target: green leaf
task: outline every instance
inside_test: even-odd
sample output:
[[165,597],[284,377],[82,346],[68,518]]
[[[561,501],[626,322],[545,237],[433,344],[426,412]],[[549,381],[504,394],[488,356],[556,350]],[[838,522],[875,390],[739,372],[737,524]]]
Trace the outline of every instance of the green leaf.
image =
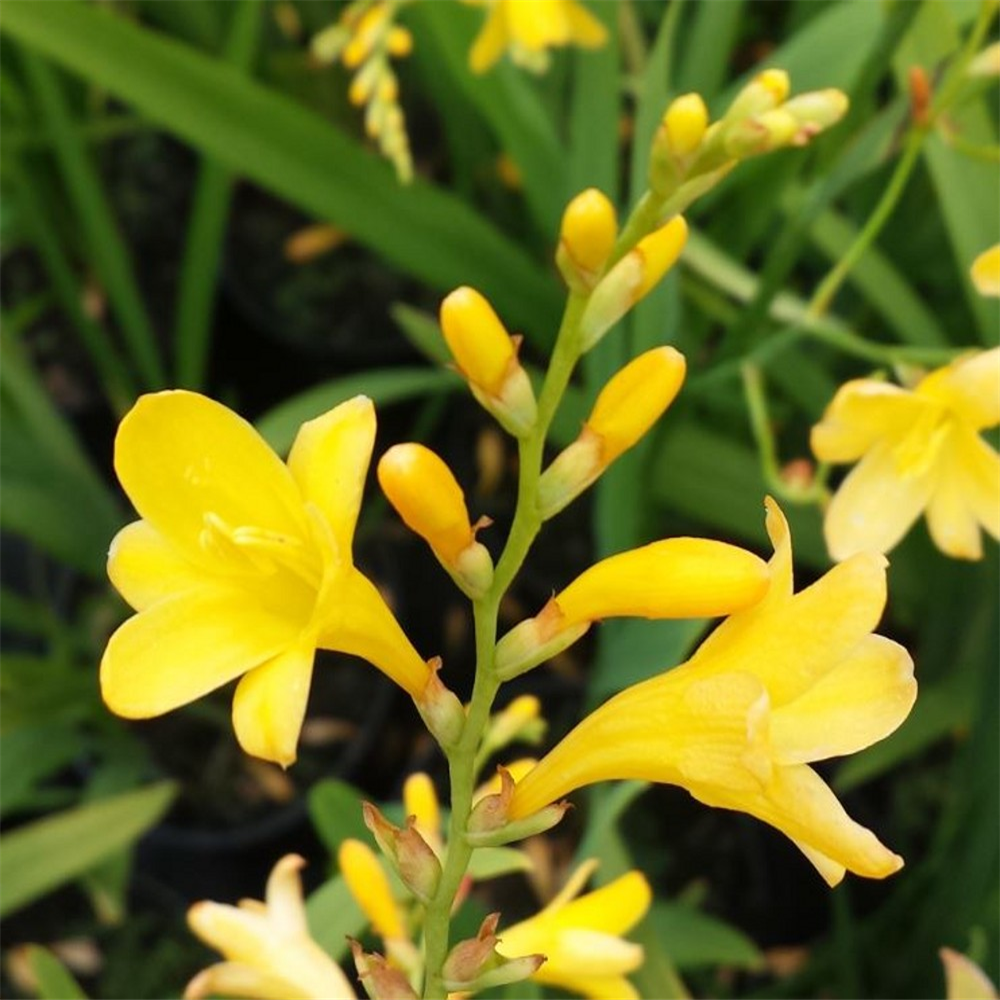
[[362,798],[357,789],[347,783],[334,779],[324,779],[313,786],[308,795],[309,813],[317,832],[331,854],[335,856],[342,841],[349,838],[359,839],[368,844],[374,842],[362,818]]
[[40,1000],[86,1000],[87,995],[61,961],[48,949],[33,944],[26,946],[25,951],[28,965],[36,981],[36,992]]
[[276,451],[283,453],[288,451],[301,424],[318,416],[340,403],[359,394],[368,395],[377,406],[386,406],[397,402],[454,391],[462,388],[463,382],[451,371],[422,368],[398,368],[392,369],[370,370],[330,381],[313,387],[285,401],[264,414],[256,423],[257,429]]
[[424,311],[400,302],[390,306],[390,314],[411,344],[429,359],[440,364],[448,364],[453,361],[437,319]]
[[35,726],[6,729],[0,734],[0,816],[31,807],[36,786],[46,778],[63,768],[77,757],[82,750],[79,730],[74,726],[49,723]]
[[763,968],[763,955],[752,941],[739,931],[724,922],[695,909],[676,902],[657,901],[653,905],[647,920],[678,970],[721,965],[756,970]]
[[329,954],[338,961],[344,957],[348,949],[347,937],[358,937],[366,927],[368,922],[342,877],[338,876],[330,879],[313,892],[306,901],[306,913],[311,936]]
[[530,858],[522,851],[508,847],[495,847],[491,848],[479,848],[474,851],[467,872],[475,881],[484,881],[512,873],[530,871],[534,867]]
[[278,92],[241,77],[230,68],[190,48],[129,23],[111,11],[72,0],[54,0],[41,8],[32,0],[13,0],[3,5],[0,26],[5,33],[104,88],[196,148],[308,212],[343,229],[395,265],[441,289],[469,283],[483,291],[510,325],[530,335],[550,337],[557,324],[562,295],[552,277],[466,204],[422,180],[401,188],[389,166],[363,149],[329,123]]
[[173,782],[163,782],[139,790],[99,801],[54,815],[3,834],[0,840],[0,916],[10,913],[80,875],[111,854],[133,843],[163,815],[177,791]]

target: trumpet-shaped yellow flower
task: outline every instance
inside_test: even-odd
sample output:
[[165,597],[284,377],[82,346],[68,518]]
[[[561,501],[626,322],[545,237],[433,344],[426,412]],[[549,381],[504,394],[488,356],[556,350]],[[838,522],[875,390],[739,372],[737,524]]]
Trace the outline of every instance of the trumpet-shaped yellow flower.
[[500,933],[497,949],[501,955],[512,958],[533,953],[545,954],[546,962],[529,978],[544,984],[568,989],[583,996],[597,1000],[627,1000],[640,996],[625,976],[640,967],[644,957],[642,947],[623,938],[643,917],[651,904],[651,890],[644,876],[638,871],[632,871],[598,890],[576,898],[596,867],[595,861],[580,866],[557,897],[540,913]]
[[824,530],[832,557],[838,561],[866,548],[889,552],[924,511],[933,540],[944,553],[958,558],[977,559],[982,555],[980,526],[995,538],[1000,537],[1000,455],[980,437],[979,431],[1000,424],[1000,352],[1000,348],[963,357],[925,376],[912,390],[872,380],[856,380],[843,385],[812,432],[812,449],[820,460],[840,463],[860,461],[844,480],[826,511]]
[[267,882],[266,901],[244,900],[237,906],[205,901],[197,903],[188,911],[188,923],[193,932],[209,946],[221,952],[226,960],[204,970],[192,979],[184,993],[185,1000],[216,996],[265,1000],[354,1000],[355,994],[342,970],[310,936],[306,920],[299,871],[305,862],[298,855],[287,855],[276,864]]
[[586,718],[515,786],[509,810],[511,820],[528,816],[571,791],[597,781],[630,778],[680,785],[705,804],[747,812],[788,834],[831,885],[841,880],[846,869],[868,877],[883,878],[900,868],[903,861],[848,816],[828,786],[807,764],[864,749],[894,731],[907,716],[917,694],[912,661],[905,648],[873,632],[886,602],[885,558],[877,553],[857,554],[797,595],[793,593],[791,543],[787,523],[774,501],[768,501],[767,527],[774,546],[769,590],[759,602],[726,619],[685,665],[622,691]]
[[351,546],[375,434],[375,414],[371,401],[360,395],[301,427],[286,466],[248,423],[217,402],[192,392],[172,391],[143,396],[123,420],[116,439],[114,468],[142,519],[125,527],[112,542],[107,571],[116,588],[137,612],[111,636],[101,664],[102,695],[111,710],[130,719],[156,716],[187,703],[240,676],[233,703],[233,723],[239,740],[246,752],[287,765],[294,760],[317,646],[367,658],[419,701],[430,676],[430,668],[415,651],[374,585],[353,566]]
[[547,48],[576,45],[586,48],[598,48],[607,41],[607,32],[603,24],[576,0],[478,0],[469,1],[488,8],[487,18],[470,51],[470,68],[477,73],[483,73],[490,69],[507,50],[515,63],[533,71],[544,71],[547,65]]

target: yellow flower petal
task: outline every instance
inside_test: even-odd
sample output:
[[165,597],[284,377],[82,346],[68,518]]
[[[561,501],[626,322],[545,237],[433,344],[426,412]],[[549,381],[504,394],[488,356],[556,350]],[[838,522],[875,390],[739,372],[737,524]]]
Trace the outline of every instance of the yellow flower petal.
[[982,970],[971,959],[949,948],[941,948],[939,953],[945,970],[947,1000],[997,1000],[997,989]]
[[200,1000],[207,997],[231,997],[246,1000],[309,1000],[309,995],[296,987],[295,983],[288,980],[276,972],[264,971],[242,962],[222,962],[208,967],[191,980],[184,992],[184,1000]]
[[652,618],[691,617],[722,614],[747,606],[760,598],[767,588],[769,576],[764,562],[751,553],[726,543],[694,538],[675,538],[660,541],[604,559],[583,573],[555,598],[564,617],[563,626],[617,616],[631,616]]
[[593,976],[571,981],[565,980],[564,985],[572,991],[592,1000],[640,1000],[640,994],[630,981],[622,977],[603,977]]
[[865,637],[849,657],[793,701],[773,711],[770,718],[770,741],[776,761],[785,764],[805,763],[853,753],[872,745],[896,730],[909,713],[915,701],[917,686],[913,676],[913,662],[908,652],[900,645],[878,634]]
[[233,703],[233,724],[240,746],[250,755],[273,761],[286,768],[296,760],[296,750],[309,695],[315,649],[311,636],[305,640],[301,640],[267,662],[249,671],[237,685]]
[[265,915],[232,906],[211,901],[202,901],[194,904],[189,910],[187,917],[188,925],[194,933],[212,948],[237,961],[253,965],[272,942],[272,933]]
[[500,0],[510,37],[521,46],[531,52],[540,51],[548,46],[565,44],[569,39],[569,25],[566,16],[564,0],[536,0],[526,3],[515,0]]
[[204,550],[199,543],[208,511],[232,527],[248,525],[285,535],[305,538],[308,532],[302,511],[301,495],[289,471],[251,425],[223,405],[197,393],[175,390],[142,396],[121,422],[115,444],[115,468],[122,485],[142,518],[196,561],[204,562]]
[[565,7],[565,14],[568,24],[570,40],[575,44],[587,48],[596,48],[601,46],[607,41],[608,35],[604,24],[582,5],[574,0],[569,0]]
[[[697,786],[689,789],[694,797],[712,806],[744,811],[774,826],[794,840],[855,873],[870,878],[884,878],[903,867],[902,859],[882,845],[872,832],[850,819],[830,787],[806,764],[786,767],[776,767],[771,781],[756,796],[727,794],[725,790],[714,786]],[[819,871],[825,878],[830,871],[828,864]]]
[[844,866],[811,847],[791,838],[795,845],[813,865],[824,880],[829,886],[834,887],[842,882],[846,874],[846,870]]
[[[308,935],[308,929],[300,873],[307,863],[300,855],[289,854],[282,857],[273,867],[266,885],[264,906],[273,927],[285,935]],[[256,902],[251,899],[243,902]]]
[[566,903],[560,908],[561,920],[577,927],[599,930],[611,935],[623,935],[629,931],[644,917],[652,902],[652,892],[646,877],[640,871],[631,871],[600,888]]
[[971,269],[971,277],[977,289],[982,295],[991,296],[1000,296],[1000,243],[981,253],[974,262]]
[[135,610],[140,611],[171,595],[201,587],[205,581],[204,571],[188,560],[146,521],[139,520],[123,527],[111,542],[107,569],[110,580],[121,595]]
[[811,434],[811,447],[817,458],[826,462],[853,462],[869,451],[876,441],[886,436],[900,436],[912,422],[921,404],[912,394],[897,386],[869,379],[849,381],[839,389],[823,416],[821,422],[813,427]]
[[978,430],[1000,425],[1000,347],[987,351],[979,352],[959,358],[951,364],[927,375],[916,387],[915,392],[918,396],[933,399],[945,405],[972,428]]
[[[565,981],[566,976],[586,979],[603,974],[622,974],[633,971],[641,966],[644,956],[643,947],[610,934],[579,927],[565,926],[558,931],[558,953],[548,958],[546,975],[551,982]],[[560,918],[560,923],[567,923]]]
[[1000,454],[978,435],[962,430],[956,436],[956,474],[961,478],[964,497],[983,528],[995,539],[1000,539]]
[[824,521],[824,533],[831,556],[838,561],[867,550],[888,551],[903,537],[925,508],[933,488],[933,478],[926,469],[915,475],[899,475],[892,447],[881,443],[866,454],[859,464],[849,473],[831,500]]
[[429,666],[414,649],[374,584],[359,572],[352,571],[338,584],[336,615],[331,617],[318,641],[320,647],[359,656],[371,662],[415,698],[423,693],[430,674]]
[[760,678],[766,687],[775,708],[800,696],[808,687],[847,658],[861,640],[877,626],[886,602],[885,558],[876,553],[862,553],[838,565],[805,590],[776,604],[765,600],[726,620],[706,639],[685,668],[702,676],[729,671],[736,665]]
[[490,69],[501,57],[508,43],[508,36],[505,20],[499,7],[494,6],[489,12],[485,21],[470,50],[469,57],[469,66],[474,73],[481,74]]
[[372,401],[364,396],[358,396],[339,405],[324,415],[301,426],[289,455],[288,466],[305,499],[315,504],[331,527],[340,559],[351,563],[351,546],[376,432],[376,417]]
[[[933,491],[928,502],[926,514],[929,531],[936,546],[944,553],[954,558],[977,560],[982,557],[982,544],[979,518],[972,503],[977,491],[976,468],[964,469],[959,452],[958,438],[961,430],[957,425],[951,429],[942,456]],[[971,438],[970,447],[980,444],[988,449],[978,436],[966,428],[964,436]],[[995,499],[1000,499],[1000,480],[994,489]]]
[[200,697],[278,654],[293,642],[301,625],[248,603],[246,595],[236,590],[205,587],[164,599],[123,623],[110,639],[101,664],[101,684],[103,699],[114,713],[130,718],[143,718],[162,714]]
[[403,799],[406,815],[415,817],[417,829],[432,847],[439,846],[441,823],[440,807],[434,783],[426,772],[415,772],[405,779],[403,789]]
[[352,895],[378,935],[387,939],[398,939],[406,937],[401,914],[392,895],[388,878],[376,854],[362,841],[349,838],[342,842],[338,850],[338,865]]

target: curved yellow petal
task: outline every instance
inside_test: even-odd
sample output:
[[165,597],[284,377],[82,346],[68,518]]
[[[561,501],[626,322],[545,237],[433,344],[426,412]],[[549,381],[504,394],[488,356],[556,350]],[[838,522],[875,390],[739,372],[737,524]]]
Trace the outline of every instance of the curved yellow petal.
[[296,984],[274,971],[258,969],[245,962],[228,961],[214,964],[196,975],[188,984],[183,995],[185,1000],[201,1000],[208,997],[228,997],[243,1000],[310,1000],[310,995],[298,988]]
[[273,942],[273,936],[266,915],[211,901],[200,901],[191,906],[187,915],[187,922],[192,932],[215,950],[236,961],[254,965]]
[[[974,463],[973,443],[962,447],[962,437],[980,440],[972,431],[955,426],[951,429],[941,455],[939,471],[926,511],[928,528],[935,545],[944,553],[954,558],[977,560],[982,557],[982,544],[979,512],[983,507],[982,485],[977,474],[977,465],[971,464],[966,470],[960,450],[967,450]],[[1000,503],[1000,478],[990,495],[987,490],[988,501]],[[1000,515],[991,514],[991,520],[995,521]]]
[[558,912],[558,920],[567,925],[601,931],[607,934],[622,935],[628,932],[645,916],[652,902],[652,891],[645,876],[640,871],[631,871],[604,886],[565,904]]
[[[776,767],[772,780],[755,795],[734,795],[716,787],[700,786],[689,788],[694,797],[709,805],[746,812],[777,828],[796,842],[859,875],[871,878],[884,878],[902,868],[903,860],[883,845],[871,831],[852,820],[827,784],[807,765]],[[825,877],[832,873],[831,864],[826,864],[818,871]]]
[[947,1000],[997,1000],[997,989],[979,966],[966,956],[947,948],[941,948],[939,952],[945,971]]
[[869,635],[863,639],[849,657],[794,700],[772,712],[770,720],[770,743],[776,761],[785,764],[805,763],[853,753],[872,745],[896,730],[908,715],[915,701],[917,688],[911,656],[902,646],[880,635]]
[[200,697],[280,653],[296,639],[299,627],[295,622],[248,602],[247,596],[239,591],[207,587],[164,599],[124,622],[109,640],[100,668],[101,694],[111,711],[129,718],[144,718],[159,715]]
[[909,392],[895,385],[870,379],[860,379],[847,382],[840,388],[827,408],[820,422],[811,430],[811,448],[820,461],[836,463],[854,462],[868,451],[881,439],[898,437],[905,432],[922,404]]
[[834,887],[842,882],[846,874],[846,867],[809,846],[791,838],[795,845],[813,865],[824,880],[829,886]]
[[305,860],[297,854],[286,854],[273,866],[266,885],[264,905],[272,926],[286,936],[308,935],[308,929],[300,873],[306,864]]
[[960,357],[950,364],[927,375],[916,387],[915,394],[943,403],[962,420],[977,430],[1000,425],[1000,347]]
[[674,538],[657,542],[607,558],[586,571],[556,596],[556,601],[564,617],[564,626],[616,616],[631,616],[652,618],[693,617],[726,614],[756,602],[767,589],[769,577],[766,565],[754,554],[726,543],[694,538]]
[[337,406],[322,416],[302,425],[289,454],[288,466],[305,499],[315,504],[330,525],[336,544],[338,557],[344,562],[351,562],[352,539],[360,507],[376,433],[376,416],[372,401],[364,396],[357,396]]
[[108,558],[107,571],[112,584],[134,610],[140,611],[171,595],[199,588],[205,581],[205,572],[187,559],[148,522],[140,520],[128,524],[117,533],[111,543]]
[[418,697],[423,693],[430,675],[430,668],[414,649],[375,585],[360,572],[351,571],[337,587],[335,615],[320,634],[318,643],[319,647],[356,655],[375,665],[413,697]]
[[[571,980],[564,980],[561,984],[589,1000],[640,1000],[640,995],[635,986],[623,977],[592,976]],[[541,972],[545,969],[543,965]]]
[[979,254],[971,266],[971,275],[973,282],[980,294],[988,296],[1000,296],[1000,243]]
[[839,562],[856,553],[871,550],[886,552],[892,549],[917,519],[927,504],[934,485],[934,477],[927,468],[916,474],[899,474],[891,446],[879,445],[869,452],[847,476],[831,500],[824,518],[824,533],[831,556]]
[[557,931],[557,948],[547,956],[548,975],[553,978],[580,977],[588,978],[603,975],[619,975],[633,971],[640,967],[644,958],[643,947],[611,934],[580,927],[564,926]]
[[474,73],[481,74],[490,69],[501,57],[508,43],[507,29],[502,11],[495,5],[488,13],[486,19],[469,52],[469,67]]
[[378,935],[386,939],[398,939],[406,937],[401,913],[392,895],[389,880],[376,854],[362,841],[349,838],[343,841],[338,850],[338,865],[350,892]]
[[196,561],[204,561],[204,551],[199,543],[208,512],[234,528],[247,525],[284,535],[306,538],[309,532],[303,515],[301,495],[289,471],[250,424],[223,405],[197,393],[175,390],[142,396],[122,420],[115,442],[115,469],[123,487],[142,518]]
[[565,44],[569,39],[570,28],[566,14],[566,0],[536,0],[526,3],[515,0],[500,0],[510,37],[521,46],[531,52],[540,51],[548,46]]
[[586,9],[583,5],[572,0],[568,0],[565,9],[565,15],[568,25],[570,39],[574,44],[587,48],[596,48],[601,46],[607,41],[608,35],[605,25]]
[[688,664],[673,671],[690,671],[702,677],[738,669],[750,672],[761,680],[776,708],[801,695],[822,676],[844,661],[880,620],[886,601],[886,559],[876,552],[861,553],[836,566],[809,587],[782,602],[758,605],[725,620],[702,644]]
[[308,700],[316,645],[309,638],[300,640],[290,646],[272,659],[251,670],[240,680],[235,692],[232,712],[234,729],[242,749],[251,755],[275,762],[286,768],[296,760],[298,742]]
[[955,436],[955,474],[961,481],[964,498],[986,532],[1000,541],[1000,456],[994,448],[976,434],[960,429]]

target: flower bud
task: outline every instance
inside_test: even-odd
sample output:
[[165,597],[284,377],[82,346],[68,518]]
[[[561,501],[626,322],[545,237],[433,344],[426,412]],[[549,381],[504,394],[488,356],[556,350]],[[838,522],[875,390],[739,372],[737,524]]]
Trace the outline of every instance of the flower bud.
[[540,701],[535,695],[523,695],[516,698],[500,712],[493,716],[487,729],[483,742],[485,749],[484,756],[500,749],[515,741],[538,743],[544,734],[547,722],[540,716]]
[[694,538],[672,538],[614,555],[592,566],[546,604],[538,615],[519,624],[498,642],[494,661],[497,675],[506,681],[534,667],[580,638],[594,621],[611,617],[692,618],[733,613],[758,601],[769,585],[768,566],[754,554],[726,543]]
[[979,254],[973,263],[970,271],[972,280],[978,292],[985,296],[1000,296],[1000,243]]
[[517,359],[517,341],[510,336],[487,300],[477,290],[464,286],[449,294],[441,304],[440,319],[443,334],[458,368],[467,381],[474,396],[514,437],[528,434],[535,423],[537,409],[533,391],[527,375]]
[[565,507],[600,476],[611,463],[640,440],[665,411],[676,396],[685,377],[686,365],[684,357],[673,348],[665,346],[645,352],[614,375],[602,390],[579,438],[559,455],[541,476],[538,489],[538,508],[543,519],[548,519]]
[[696,93],[688,93],[677,98],[670,104],[663,118],[662,127],[665,140],[670,151],[677,157],[687,157],[699,147],[708,126],[708,110],[700,94]]
[[687,240],[688,228],[684,218],[677,216],[644,238],[607,273],[595,289],[581,319],[582,350],[586,351],[592,348],[617,321],[655,286],[678,258]]
[[829,88],[823,90],[804,93],[793,98],[785,103],[783,110],[792,116],[799,125],[800,133],[805,133],[805,138],[797,140],[796,144],[802,144],[814,135],[839,122],[849,110],[849,100],[846,94],[837,89]]
[[357,973],[370,1000],[417,1000],[417,996],[403,971],[393,966],[382,956],[376,953],[365,953],[359,941],[348,938],[350,945]]
[[403,802],[406,815],[414,818],[416,828],[436,853],[440,855],[441,842],[440,838],[441,820],[439,802],[434,784],[429,775],[424,772],[415,772],[406,778],[403,788]]
[[427,903],[436,893],[441,874],[441,865],[433,851],[420,835],[412,821],[408,819],[406,828],[399,828],[389,822],[373,804],[364,801],[363,806],[364,822],[375,838],[382,852],[409,890],[422,902]]
[[341,842],[338,851],[338,866],[350,892],[378,935],[387,939],[398,939],[406,937],[402,916],[391,891],[387,876],[376,854],[362,841],[349,838]]
[[787,98],[790,88],[789,78],[787,72],[777,69],[767,69],[756,76],[738,93],[722,121],[729,124],[770,111],[782,104]]
[[335,23],[322,30],[312,38],[310,45],[310,52],[314,59],[323,64],[333,63],[337,60],[350,40],[350,31],[346,26],[340,23]]
[[386,43],[389,54],[394,57],[404,57],[412,53],[413,43],[412,35],[409,30],[401,26],[395,25],[390,28]]
[[596,282],[614,246],[617,235],[617,217],[614,207],[608,198],[596,188],[589,188],[571,200],[563,215],[556,261],[569,286],[582,290],[589,289]]
[[407,443],[391,447],[378,463],[377,476],[384,493],[408,527],[427,541],[438,560],[464,592],[473,599],[480,597],[490,588],[493,575],[492,559],[483,545],[475,540],[475,528],[471,525],[462,490],[447,465],[434,452],[420,444]]
[[515,787],[515,783],[510,773],[501,766],[498,770],[501,782],[501,789],[498,793],[485,796],[476,803],[470,815],[465,834],[467,842],[474,847],[500,846],[544,832],[555,826],[562,818],[570,807],[568,802],[553,803],[533,814],[514,821],[509,821],[509,810]]
[[414,699],[416,706],[429,730],[442,747],[453,747],[460,740],[466,719],[465,710],[458,698],[442,683],[438,675],[441,668],[441,661],[438,656],[429,661],[430,672],[422,693]]
[[529,977],[544,963],[545,957],[539,954],[509,959],[502,957],[496,950],[498,939],[496,934],[500,913],[492,913],[485,918],[475,938],[459,942],[450,952],[442,969],[442,975],[446,989],[450,992],[465,992],[474,993],[490,988],[520,981]]
[[795,141],[800,129],[799,122],[784,108],[779,108],[736,122],[726,130],[724,144],[727,155],[735,159],[743,159],[789,146]]

